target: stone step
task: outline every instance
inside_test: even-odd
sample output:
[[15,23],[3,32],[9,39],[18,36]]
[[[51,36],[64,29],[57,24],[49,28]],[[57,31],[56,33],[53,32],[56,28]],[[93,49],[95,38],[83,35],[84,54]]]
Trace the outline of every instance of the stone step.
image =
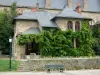
[[28,65],[24,66],[26,65],[19,65],[19,67],[30,67]]
[[26,66],[24,65],[29,66],[26,64],[21,64],[18,66]]
[[29,68],[29,66],[26,67],[22,66],[17,67],[20,68]]
[[27,64],[27,62],[20,62],[20,64]]
[[21,70],[30,70],[28,69],[18,69]]
[[30,72],[30,70],[18,70],[18,72]]
[[19,69],[18,71],[22,72],[21,71],[23,72],[30,71],[30,69]]
[[30,69],[28,68],[20,67],[17,69]]
[[18,72],[30,72],[30,69],[27,63],[27,61],[20,61],[19,67],[18,68]]

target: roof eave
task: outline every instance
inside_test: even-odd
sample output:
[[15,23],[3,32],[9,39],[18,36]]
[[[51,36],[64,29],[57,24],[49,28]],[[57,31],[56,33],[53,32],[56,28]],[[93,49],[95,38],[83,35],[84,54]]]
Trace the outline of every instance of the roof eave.
[[14,20],[38,20],[36,19],[31,19],[19,18],[14,18]]
[[40,26],[43,27],[49,27],[54,28],[58,28],[58,26]]
[[64,18],[75,19],[81,19],[88,20],[92,20],[92,18],[88,18],[82,17],[84,18],[72,17],[67,17],[61,16],[57,16],[52,19],[51,20],[55,19],[56,18]]

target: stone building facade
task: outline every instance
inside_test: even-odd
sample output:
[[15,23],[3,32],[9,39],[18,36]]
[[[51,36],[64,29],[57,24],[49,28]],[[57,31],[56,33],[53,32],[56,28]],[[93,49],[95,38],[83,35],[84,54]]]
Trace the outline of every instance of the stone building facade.
[[[57,26],[53,26],[53,27],[59,27],[61,30],[67,30],[68,29],[68,24],[69,22],[72,22],[73,25],[72,26],[73,31],[75,31],[75,24],[76,24],[76,22],[78,22],[80,26],[79,26],[81,30],[81,23],[84,18],[86,19],[87,18],[93,19],[90,21],[90,25],[95,25],[96,24],[96,22],[100,21],[100,12],[96,12],[96,11],[89,11],[89,2],[90,0],[76,0],[76,4],[75,5],[77,6],[77,3],[80,3],[81,6],[81,1],[83,1],[83,3],[84,5],[82,6],[82,11],[81,14],[78,15],[77,17],[75,17],[75,15],[73,15],[73,14],[75,14],[75,13],[72,14],[72,17],[69,18],[67,16],[65,18],[62,17],[63,15],[59,17],[59,14],[61,14],[64,11],[64,9],[66,9],[66,14],[68,12],[71,13],[69,12],[70,10],[69,8],[71,8],[71,12],[74,12],[75,9],[73,9],[73,3],[75,2],[75,0],[59,0],[60,1],[59,4],[57,4],[58,5],[59,5],[58,7],[57,6],[55,8],[53,8],[54,5],[56,5],[56,4],[53,5],[53,3],[52,0],[45,0],[45,4],[44,7],[39,7],[40,5],[38,5],[38,2],[35,4],[36,6],[23,6],[22,7],[17,5],[18,7],[17,7],[17,10],[20,15],[22,14],[22,16],[20,16],[15,20],[15,31],[14,31],[14,38],[13,39],[14,42],[13,42],[13,52],[12,53],[13,53],[13,55],[15,57],[15,59],[22,59],[26,54],[25,54],[25,45],[22,46],[21,45],[18,45],[18,43],[17,43],[17,38],[19,34],[23,34],[25,31],[28,31],[28,29],[30,29],[31,28],[32,29],[33,28],[34,29],[34,28],[38,28],[40,32],[42,31],[42,25],[41,25],[42,21],[36,18],[36,20],[35,19],[33,19],[33,17],[32,17],[30,15],[28,16],[27,14],[26,15],[27,15],[27,19],[25,18],[25,16],[23,16],[24,15],[24,13],[29,13],[29,12],[32,12],[32,10],[35,11],[33,12],[34,13],[34,12],[46,11],[46,12],[54,14],[54,16],[52,16],[52,18],[51,18],[50,14],[47,15],[48,16],[49,15],[50,17],[48,18],[48,20],[46,20],[46,18],[44,17],[44,20],[48,21],[50,24],[49,25],[51,24],[51,20],[52,18],[55,18],[55,16],[58,16],[56,17],[56,21],[54,21],[56,23]],[[9,9],[9,5],[7,6],[6,5],[1,5],[0,8],[1,11],[4,10],[4,8],[6,8]],[[63,7],[60,8],[59,6],[61,6],[62,4],[60,4],[60,2],[64,1],[68,3],[65,3],[66,5],[63,5]],[[76,43],[74,42],[74,48],[76,46]],[[42,15],[46,14],[44,12],[42,12]],[[44,25],[49,23],[45,23],[45,24],[43,23]],[[57,1],[55,0],[56,3],[58,0]],[[82,16],[79,16],[79,15],[82,15]],[[66,6],[68,7],[67,9]],[[76,8],[75,6],[74,8]],[[29,18],[29,16],[31,17]],[[83,18],[82,16],[84,16]],[[76,18],[74,19],[74,17]],[[40,18],[40,17],[37,17]],[[50,26],[51,27],[52,25]],[[24,17],[22,18],[22,17]],[[85,18],[85,17],[87,17]],[[35,1],[35,0],[34,0]],[[44,1],[44,0],[43,1]],[[91,0],[92,1],[92,0]],[[96,0],[97,1],[97,0]],[[63,2],[64,3],[64,2]],[[67,10],[68,9],[68,10]],[[72,10],[73,10],[73,11]],[[41,14],[41,13],[40,13]],[[44,13],[44,14],[43,13]],[[36,14],[35,14],[36,15]],[[70,14],[69,14],[70,15]],[[43,17],[43,16],[42,16]],[[32,19],[31,19],[32,18]],[[45,21],[44,21],[45,22]],[[49,21],[50,21],[50,22]]]
[[[17,38],[18,34],[22,34],[28,30],[30,28],[36,28],[36,27],[41,31],[42,31],[42,27],[53,27],[53,28],[57,27],[64,31],[70,29],[72,29],[74,32],[81,29],[81,22],[85,19],[89,19],[82,16],[82,15],[71,9],[66,6],[61,12],[60,14],[53,16],[55,14],[51,14],[50,12],[45,11],[45,12],[41,10],[29,13],[29,12],[25,14],[19,15],[21,16],[16,17],[15,31],[14,40],[14,45],[15,43],[14,47],[13,52],[14,50],[13,54],[15,57],[15,58],[19,59],[23,59],[23,57],[31,56],[29,55],[31,52],[27,55],[26,46],[27,45],[22,45],[22,46],[17,44]],[[76,42],[74,38],[74,47],[76,47]],[[35,17],[30,17],[33,16]],[[45,17],[48,16],[50,17]],[[57,20],[52,20],[55,19]],[[33,50],[32,52],[34,52]],[[30,14],[32,15],[29,15]],[[55,23],[52,23],[53,22]],[[48,26],[45,26],[46,25]],[[76,28],[77,27],[79,28]]]

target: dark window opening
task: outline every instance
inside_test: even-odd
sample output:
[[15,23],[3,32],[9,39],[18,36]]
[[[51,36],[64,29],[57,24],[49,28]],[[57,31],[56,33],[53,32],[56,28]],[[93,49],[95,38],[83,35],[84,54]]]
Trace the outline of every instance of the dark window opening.
[[75,30],[78,31],[80,30],[80,23],[77,21],[76,20],[75,26]]
[[73,25],[72,21],[68,21],[68,25],[67,23],[68,27],[68,29],[72,29],[73,31]]
[[27,42],[25,51],[26,55],[30,55],[30,53],[36,53],[38,56],[39,52],[39,44],[38,44],[34,42],[30,43],[28,43]]
[[76,39],[76,48],[80,47],[79,46],[79,41],[80,40]]

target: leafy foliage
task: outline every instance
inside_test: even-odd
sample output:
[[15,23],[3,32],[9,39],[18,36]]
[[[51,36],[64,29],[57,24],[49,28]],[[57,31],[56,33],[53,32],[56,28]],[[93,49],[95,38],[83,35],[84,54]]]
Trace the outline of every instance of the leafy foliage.
[[[94,55],[94,51],[92,49],[93,39],[91,34],[91,30],[87,29],[87,27],[86,27],[88,24],[87,25],[88,21],[84,21],[82,25],[83,25],[82,30],[75,32],[71,31],[73,30],[64,31],[52,29],[47,30],[46,28],[42,33],[41,33],[37,35],[20,35],[18,38],[18,43],[20,44],[24,44],[28,42],[29,43],[34,41],[35,39],[36,43],[39,43],[40,47],[40,52],[42,56],[50,56],[54,57],[58,56],[56,57],[63,56],[92,56]],[[74,48],[74,39],[76,39],[77,37],[79,42],[79,46],[78,48]]]
[[14,25],[12,24],[13,20],[13,18],[17,15],[16,12],[16,3],[13,3],[11,7],[10,6],[10,10],[4,9],[4,11],[0,12],[0,49],[4,54],[5,52],[8,53],[9,45],[9,41],[8,40],[10,36],[13,36],[14,29]]
[[92,47],[94,40],[93,36],[92,38],[92,33],[90,27],[89,29],[88,21],[84,21],[82,24],[82,28],[79,32],[75,32],[76,36],[77,40],[78,38],[79,43],[79,47],[76,49],[79,49],[80,54],[82,55],[80,56],[90,56],[94,55],[94,51],[93,51]]
[[96,54],[96,55],[100,55],[100,25],[94,25],[92,28],[93,34],[94,39],[95,37],[95,41],[93,47],[93,48]]

